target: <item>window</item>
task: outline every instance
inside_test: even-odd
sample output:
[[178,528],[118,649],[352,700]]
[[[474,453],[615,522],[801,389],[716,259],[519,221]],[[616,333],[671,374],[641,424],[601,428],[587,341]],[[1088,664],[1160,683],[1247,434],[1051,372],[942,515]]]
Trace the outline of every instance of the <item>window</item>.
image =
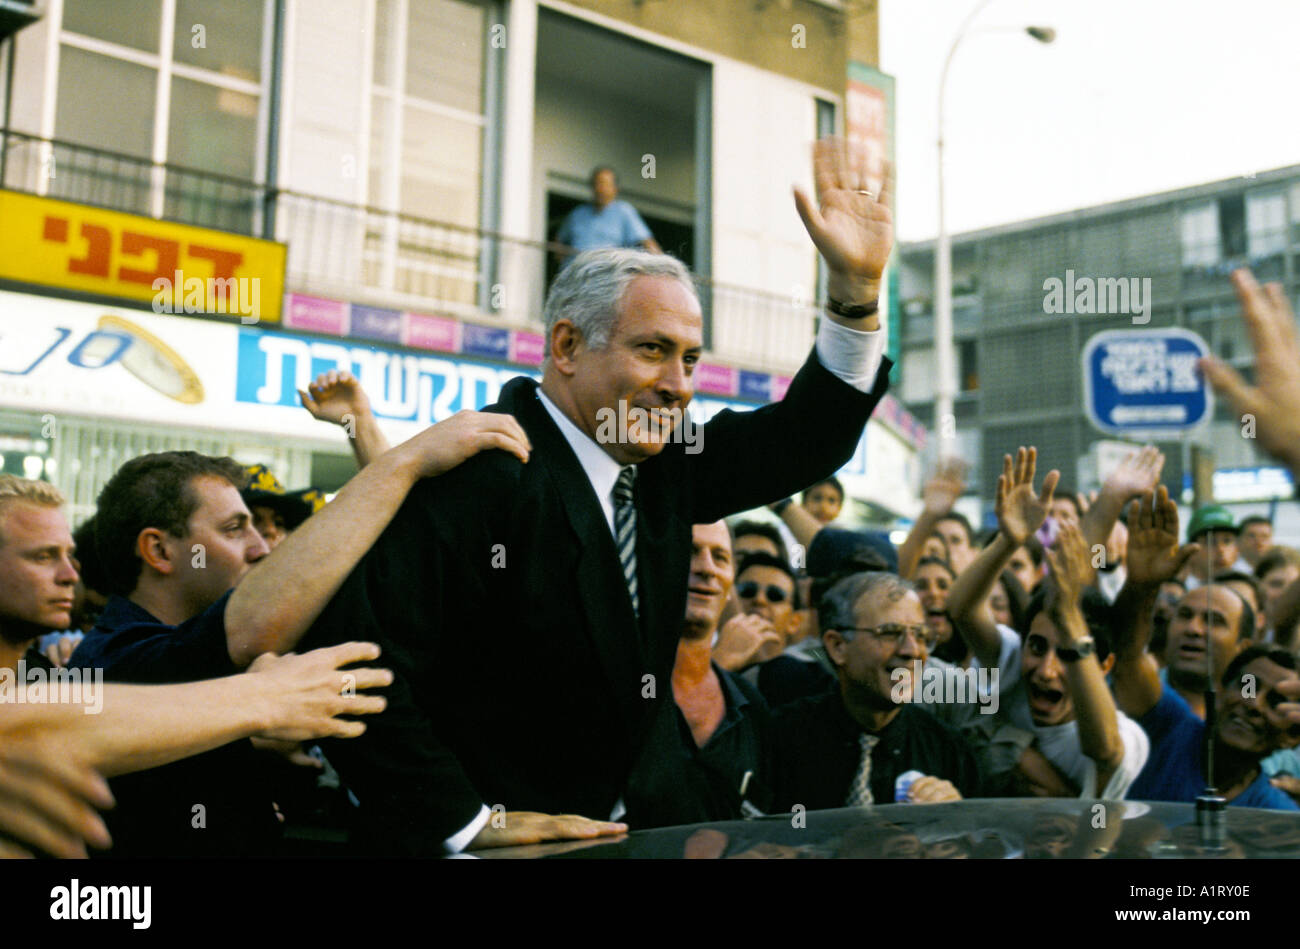
[[1253,260],[1282,253],[1286,246],[1286,208],[1285,195],[1281,192],[1247,195],[1245,207],[1247,254]]
[[1220,254],[1218,228],[1218,208],[1213,202],[1188,208],[1183,211],[1181,232],[1182,242],[1182,259],[1184,268],[1206,267],[1211,266],[1218,262]]
[[[264,145],[264,37],[271,0],[114,0],[65,0],[61,21],[58,87],[54,137],[69,143],[124,154],[138,160],[97,160],[75,149],[66,150],[50,187],[53,193],[210,226],[249,231],[254,225],[254,181],[259,177]],[[214,187],[204,175],[221,174],[249,182],[249,188]],[[170,169],[164,177],[153,172],[154,164],[180,166],[199,175]],[[174,23],[170,36],[161,35],[163,22]]]

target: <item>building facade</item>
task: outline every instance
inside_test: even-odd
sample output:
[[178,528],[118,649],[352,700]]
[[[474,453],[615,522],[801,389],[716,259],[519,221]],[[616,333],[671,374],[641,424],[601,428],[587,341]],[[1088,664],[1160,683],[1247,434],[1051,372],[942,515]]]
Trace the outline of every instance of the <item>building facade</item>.
[[[1086,342],[1098,332],[1134,327],[1134,315],[1151,327],[1181,326],[1202,336],[1212,352],[1249,376],[1254,354],[1227,274],[1248,265],[1261,281],[1281,281],[1289,298],[1300,304],[1300,165],[1271,171],[958,235],[953,238],[953,314],[958,394],[954,409],[961,454],[974,462],[970,487],[987,517],[1004,455],[1022,444],[1039,446],[1039,470],[1061,469],[1062,483],[1080,490],[1092,489],[1118,452],[1112,438],[1097,431],[1085,417],[1081,357]],[[1218,401],[1212,422],[1199,431],[1160,445],[1167,457],[1164,480],[1176,494],[1180,486],[1191,487],[1193,459],[1203,449],[1212,450],[1218,500],[1244,503],[1239,512],[1262,513],[1286,486],[1270,478],[1274,463],[1259,452],[1227,402]],[[903,348],[900,395],[907,407],[927,422],[933,418],[933,242],[918,242],[900,248]],[[1150,298],[1129,303],[1126,312],[1058,313],[1047,303],[1048,280],[1123,278]]]
[[[5,113],[0,181],[6,193],[59,202],[58,247],[34,240],[76,279],[29,280],[30,271],[0,273],[4,321],[30,334],[0,367],[0,454],[27,471],[45,457],[85,510],[104,472],[72,477],[94,455],[108,471],[139,450],[187,446],[271,464],[287,483],[337,487],[348,471],[340,435],[297,409],[294,390],[315,373],[339,364],[357,372],[395,435],[493,400],[502,380],[541,363],[540,307],[557,262],[550,242],[566,213],[589,196],[588,175],[595,165],[609,165],[665,250],[685,260],[697,274],[706,315],[706,361],[698,381],[702,413],[777,399],[813,343],[820,278],[817,258],[791,205],[790,184],[812,185],[808,146],[818,135],[839,130],[866,143],[881,166],[891,147],[892,82],[876,70],[878,15],[868,0],[265,0],[48,0],[42,17],[0,48]],[[192,332],[141,299],[121,299],[121,273],[169,269],[140,248],[178,240],[181,264],[213,241],[181,230],[173,239],[150,234],[167,223],[282,245],[283,263],[246,271],[284,294],[254,325],[228,318],[197,359],[210,363],[207,393],[231,391],[225,410],[207,416],[167,393],[128,412],[101,387],[126,385],[148,335],[182,360]],[[846,474],[852,492],[884,513],[906,512],[915,489],[924,430],[896,401],[888,403]],[[103,287],[85,277],[79,241],[92,231],[108,233]],[[121,352],[102,366],[80,359],[76,333]],[[38,350],[49,320],[68,332],[41,364],[17,359]],[[52,399],[64,441],[39,434]],[[136,216],[100,221],[99,208]],[[108,315],[133,327],[105,329]]]

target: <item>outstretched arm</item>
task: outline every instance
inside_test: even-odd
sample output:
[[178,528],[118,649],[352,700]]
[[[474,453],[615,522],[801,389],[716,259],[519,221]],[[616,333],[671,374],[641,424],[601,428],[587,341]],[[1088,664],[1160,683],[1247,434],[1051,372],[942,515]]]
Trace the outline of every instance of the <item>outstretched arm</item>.
[[1054,470],[1046,475],[1040,492],[1036,495],[1033,488],[1036,465],[1036,448],[1020,447],[1014,463],[1010,455],[1004,455],[1004,470],[998,481],[995,507],[999,523],[999,534],[957,578],[948,596],[947,609],[956,627],[981,663],[987,666],[996,664],[1000,652],[1001,640],[988,605],[988,598],[999,575],[1010,561],[1014,553],[1045,520],[1060,473]]
[[[1062,662],[1075,709],[1081,751],[1095,763],[1098,793],[1107,785],[1123,758],[1124,748],[1119,732],[1115,702],[1106,683],[1097,656],[1093,653],[1072,662]],[[1059,647],[1072,648],[1080,641],[1089,637],[1089,631],[1080,606],[1082,590],[1091,577],[1088,549],[1081,532],[1070,523],[1062,526],[1056,549],[1045,552],[1053,572],[1049,582],[1049,608],[1059,628]]]
[[370,667],[342,670],[343,666],[376,659],[381,651],[374,643],[349,643],[297,655],[260,657],[244,675],[174,685],[140,686],[115,683],[104,684],[99,712],[92,714],[81,704],[19,704],[0,721],[0,735],[35,730],[62,742],[76,761],[109,776],[156,767],[241,739],[256,736],[287,741],[304,741],[327,737],[350,738],[363,734],[366,725],[337,718],[341,715],[375,714],[385,709],[385,698],[362,694],[362,690],[386,686],[392,681],[391,671]]
[[232,594],[225,613],[228,647],[232,660],[241,667],[262,653],[291,650],[395,515],[416,480],[444,473],[480,451],[496,448],[508,451],[526,462],[531,447],[524,431],[511,415],[464,411],[427,429],[362,469],[325,508],[307,520],[246,576]]
[[1130,717],[1138,718],[1150,711],[1159,700],[1162,689],[1156,659],[1146,651],[1151,631],[1151,615],[1160,583],[1176,574],[1200,548],[1194,544],[1178,548],[1178,507],[1169,497],[1167,489],[1161,485],[1130,507],[1126,583],[1115,603],[1114,618],[1116,659],[1112,674],[1115,697],[1121,709]]
[[1239,414],[1249,415],[1255,420],[1258,443],[1264,450],[1290,468],[1294,478],[1300,483],[1300,346],[1294,316],[1282,285],[1275,283],[1260,286],[1247,268],[1232,273],[1232,281],[1242,308],[1242,314],[1255,351],[1255,386],[1248,385],[1234,369],[1212,357],[1201,360],[1199,365],[1217,393],[1227,397]]
[[965,489],[966,465],[960,458],[950,457],[940,461],[933,476],[926,484],[923,491],[923,509],[899,550],[899,574],[905,578],[911,578],[921,557],[925,542],[930,537],[939,521],[951,511],[954,505]]
[[1125,505],[1130,499],[1153,490],[1158,483],[1165,461],[1164,455],[1153,446],[1147,446],[1125,459],[1105,481],[1097,497],[1088,507],[1081,521],[1082,532],[1089,549],[1105,545]]

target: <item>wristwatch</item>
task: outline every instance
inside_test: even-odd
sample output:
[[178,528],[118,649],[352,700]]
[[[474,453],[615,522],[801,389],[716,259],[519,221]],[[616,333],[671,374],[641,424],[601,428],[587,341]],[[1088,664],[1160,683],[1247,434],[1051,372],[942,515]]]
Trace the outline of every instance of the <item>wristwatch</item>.
[[829,297],[826,302],[826,309],[832,313],[846,319],[864,319],[878,313],[878,299],[868,304],[846,304]]
[[1095,655],[1095,641],[1089,636],[1076,641],[1074,648],[1058,646],[1055,651],[1058,658],[1064,662],[1074,662],[1091,655]]

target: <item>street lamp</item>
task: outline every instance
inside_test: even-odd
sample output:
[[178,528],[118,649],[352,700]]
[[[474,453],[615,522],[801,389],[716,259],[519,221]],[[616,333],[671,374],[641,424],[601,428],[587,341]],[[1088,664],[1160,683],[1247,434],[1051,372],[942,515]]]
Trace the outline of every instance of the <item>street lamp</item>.
[[[955,395],[951,278],[951,245],[945,218],[944,156],[945,100],[949,68],[956,52],[975,18],[993,0],[982,0],[962,23],[944,62],[941,73],[938,112],[938,233],[935,257],[934,295],[935,305],[934,334],[938,381],[935,402],[934,426],[939,436],[937,450],[939,459],[955,455],[956,427],[953,406]],[[1044,45],[1053,42],[1057,33],[1052,27],[1028,26],[1023,32]]]

